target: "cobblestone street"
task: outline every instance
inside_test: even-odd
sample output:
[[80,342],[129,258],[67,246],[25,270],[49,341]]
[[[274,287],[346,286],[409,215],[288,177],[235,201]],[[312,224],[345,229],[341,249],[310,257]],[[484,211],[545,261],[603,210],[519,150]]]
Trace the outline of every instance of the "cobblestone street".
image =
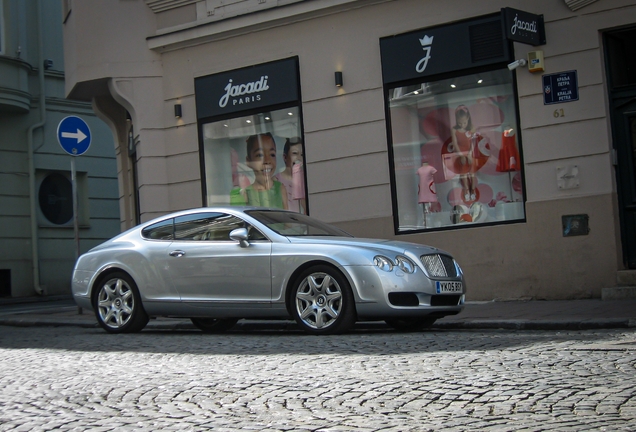
[[129,335],[109,335],[98,329],[0,327],[0,430],[206,430],[284,430],[315,431],[494,430],[498,431],[583,430],[636,430],[636,333],[633,329],[572,331],[456,331],[438,330],[403,335],[387,331],[356,331],[342,336],[314,337],[293,331],[235,332],[224,335],[205,335],[195,331],[150,331]]

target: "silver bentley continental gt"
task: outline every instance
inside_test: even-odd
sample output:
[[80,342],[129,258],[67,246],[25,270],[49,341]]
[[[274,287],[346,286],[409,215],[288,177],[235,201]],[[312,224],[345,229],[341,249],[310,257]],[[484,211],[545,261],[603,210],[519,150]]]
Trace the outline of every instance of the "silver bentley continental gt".
[[203,332],[221,332],[229,329],[240,319],[294,319],[304,331],[314,334],[332,334],[347,331],[358,320],[383,320],[395,329],[406,331],[418,330],[431,326],[438,318],[459,313],[463,309],[466,286],[461,268],[449,253],[425,245],[395,241],[355,238],[339,229],[302,214],[287,211],[250,207],[209,207],[178,212],[146,222],[111,239],[80,256],[75,266],[72,281],[72,292],[78,306],[94,311],[99,325],[109,333],[137,332],[143,329],[151,317],[187,317]]

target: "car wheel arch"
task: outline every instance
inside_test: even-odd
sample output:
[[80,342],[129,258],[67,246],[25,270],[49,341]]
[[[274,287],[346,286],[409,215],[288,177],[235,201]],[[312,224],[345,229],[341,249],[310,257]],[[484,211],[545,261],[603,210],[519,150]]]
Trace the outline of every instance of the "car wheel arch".
[[94,296],[97,295],[99,285],[109,278],[111,274],[120,273],[124,273],[134,281],[137,280],[131,274],[130,272],[123,268],[114,266],[110,266],[103,269],[96,274],[90,287],[90,294],[91,304],[94,299]]
[[126,271],[113,267],[111,271],[102,272],[96,279],[91,294],[91,304],[99,325],[109,333],[131,333],[141,331],[146,325],[151,317],[146,312],[136,283],[132,276]]
[[293,289],[299,282],[300,275],[307,269],[312,267],[325,265],[330,267],[335,271],[341,274],[347,281],[351,289],[354,299],[354,311],[356,311],[356,303],[359,299],[357,289],[349,275],[340,267],[328,261],[320,260],[312,260],[304,263],[294,270],[294,271],[289,278],[285,288],[285,302],[286,308],[290,316],[292,316],[293,298],[292,300]]

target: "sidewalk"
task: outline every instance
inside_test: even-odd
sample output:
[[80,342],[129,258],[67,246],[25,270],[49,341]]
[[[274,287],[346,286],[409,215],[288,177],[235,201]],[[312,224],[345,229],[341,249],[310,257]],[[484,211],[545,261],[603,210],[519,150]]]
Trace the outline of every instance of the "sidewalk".
[[[588,299],[584,300],[540,301],[508,301],[468,302],[464,310],[459,315],[439,319],[432,328],[445,329],[500,329],[541,330],[621,328],[636,327],[636,299],[609,300]],[[81,314],[79,309],[70,297],[63,297],[37,301],[12,299],[8,301],[0,301],[0,326],[72,326],[88,328],[96,328],[97,324],[93,311],[83,310]],[[268,321],[240,320],[235,329],[239,331],[276,330],[293,329],[297,328],[293,321]],[[186,319],[159,318],[151,320],[146,328],[160,330],[194,329],[194,326]],[[379,329],[386,326],[381,322],[361,322],[355,325],[359,329]]]

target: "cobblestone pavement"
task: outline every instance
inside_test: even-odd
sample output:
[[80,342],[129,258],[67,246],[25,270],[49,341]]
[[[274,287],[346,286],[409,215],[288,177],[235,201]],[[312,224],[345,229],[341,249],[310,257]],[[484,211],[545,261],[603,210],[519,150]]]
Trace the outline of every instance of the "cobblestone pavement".
[[36,431],[41,430],[206,430],[382,431],[471,430],[500,431],[588,430],[609,431],[636,430],[636,329],[572,331],[442,330],[405,334],[383,331],[358,331],[339,336],[315,337],[292,331],[278,332],[272,331],[207,335],[193,331],[150,331],[129,335],[110,335],[98,329],[0,327],[0,430]]

